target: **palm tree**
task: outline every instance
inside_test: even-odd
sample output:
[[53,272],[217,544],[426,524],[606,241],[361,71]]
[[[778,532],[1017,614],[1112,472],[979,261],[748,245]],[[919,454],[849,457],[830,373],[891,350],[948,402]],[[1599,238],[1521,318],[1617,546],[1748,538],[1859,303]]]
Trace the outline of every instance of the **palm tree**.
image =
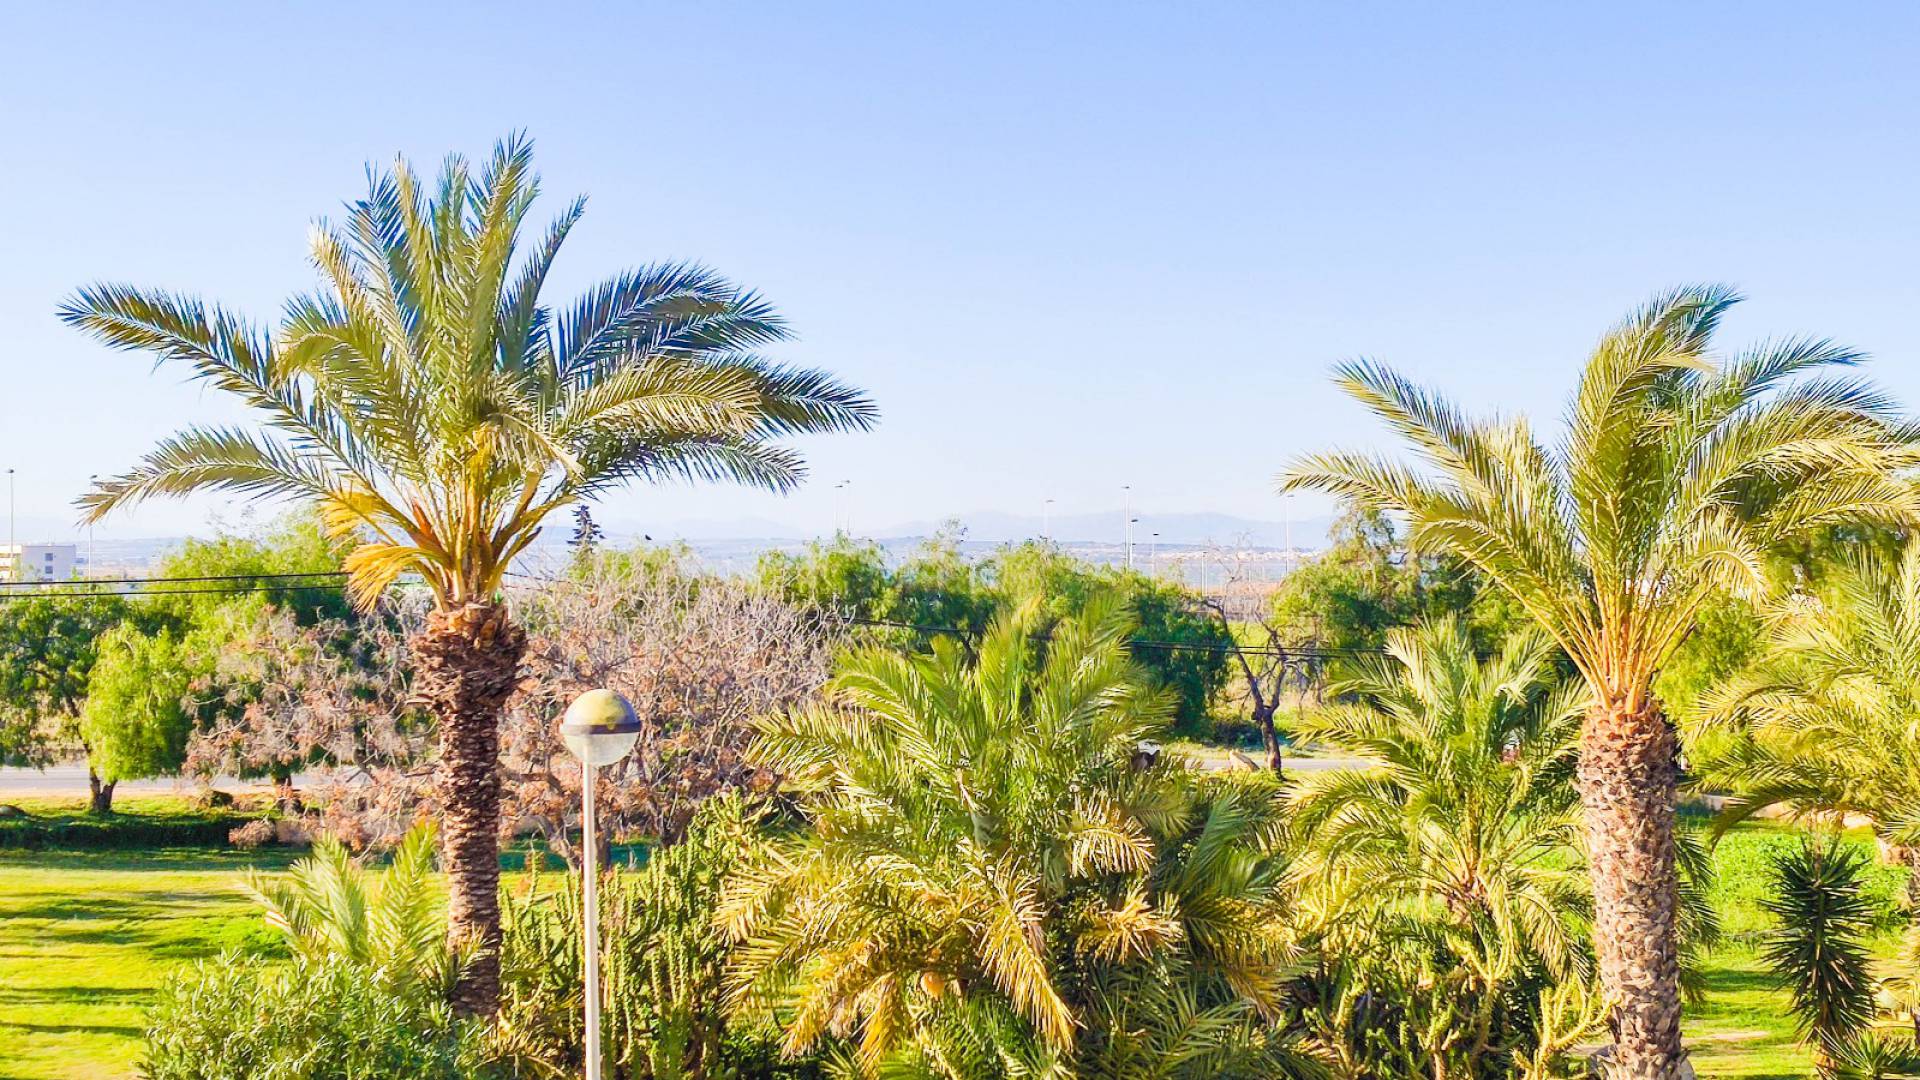
[[1128,659],[1129,618],[1102,600],[1035,640],[1042,615],[1034,602],[998,617],[972,653],[943,637],[923,656],[869,646],[845,658],[823,702],[765,721],[753,753],[759,762],[789,777],[810,827],[731,880],[720,916],[738,938],[733,998],[742,1009],[772,1008],[784,1019],[786,1048],[796,1053],[840,1038],[856,1042],[858,1071],[921,1070],[950,1079],[1009,1075],[1167,1076],[1294,1075],[1312,1067],[1256,1019],[1277,1014],[1288,955],[1277,858],[1278,806],[1270,787],[1204,788],[1177,764],[1144,758],[1141,744],[1165,730],[1173,706]]
[[1722,287],[1688,287],[1661,296],[1605,334],[1588,359],[1559,446],[1544,447],[1522,418],[1472,421],[1454,407],[1382,366],[1361,360],[1339,368],[1339,384],[1410,441],[1420,468],[1366,453],[1333,452],[1302,458],[1283,475],[1283,489],[1312,488],[1405,516],[1415,550],[1452,553],[1506,591],[1560,646],[1589,687],[1577,778],[1585,815],[1594,892],[1596,952],[1613,1015],[1618,1069],[1632,1080],[1662,1080],[1683,1074],[1673,812],[1679,767],[1677,738],[1652,691],[1653,678],[1714,596],[1764,590],[1763,555],[1771,546],[1816,526],[1866,519],[1911,520],[1920,512],[1920,494],[1890,474],[1912,441],[1889,400],[1855,378],[1804,375],[1855,363],[1860,355],[1822,340],[1771,342],[1724,360],[1710,352],[1713,333],[1738,296]]
[[1909,856],[1920,849],[1920,649],[1920,540],[1913,540],[1895,561],[1868,547],[1843,556],[1819,598],[1795,594],[1777,605],[1760,644],[1760,658],[1748,669],[1701,699],[1706,724],[1735,730],[1743,738],[1706,765],[1706,774],[1734,794],[1716,823],[1722,830],[1771,806],[1789,805],[1800,811],[1860,815],[1868,820],[1882,843]]
[[1469,630],[1457,619],[1389,631],[1386,656],[1358,660],[1326,688],[1337,702],[1305,715],[1298,729],[1315,742],[1367,760],[1369,768],[1302,774],[1288,796],[1290,826],[1301,839],[1294,871],[1302,888],[1300,903],[1336,955],[1392,978],[1393,953],[1411,953],[1428,972],[1418,991],[1447,1022],[1426,1025],[1432,1041],[1418,1049],[1422,1076],[1508,1075],[1537,1048],[1531,1019],[1510,1014],[1516,1003],[1532,1001],[1549,984],[1590,984],[1592,964],[1584,944],[1591,907],[1584,869],[1577,857],[1577,805],[1570,782],[1586,688],[1560,675],[1552,642],[1537,632],[1513,634],[1489,660],[1476,656]]
[[540,296],[549,268],[585,205],[576,199],[523,255],[521,230],[538,188],[526,139],[502,142],[476,177],[460,157],[450,157],[431,196],[403,159],[348,208],[344,226],[315,228],[310,248],[323,288],[291,300],[275,333],[193,298],[109,283],[84,288],[62,307],[62,319],[109,345],[181,363],[255,412],[263,429],[193,427],[165,440],[130,471],[100,482],[80,502],[86,522],[149,498],[216,490],[315,503],[332,533],[355,544],[345,562],[352,598],[365,607],[404,574],[415,574],[432,592],[436,607],[413,644],[415,694],[439,720],[443,861],[452,886],[450,933],[481,948],[454,997],[463,1011],[491,1012],[498,992],[498,717],[515,684],[525,639],[500,597],[504,577],[551,513],[631,481],[729,479],[784,492],[803,477],[802,459],[775,440],[790,433],[865,428],[876,418],[868,399],[822,373],[775,365],[751,351],[787,336],[785,325],[765,302],[699,265],[661,264],[622,274],[556,312]]
[[294,954],[307,960],[343,959],[377,970],[396,990],[442,996],[453,986],[460,966],[471,959],[448,948],[443,909],[433,878],[434,829],[429,823],[412,827],[395,849],[391,865],[373,876],[355,862],[341,843],[328,837],[317,841],[310,856],[298,861],[283,875],[247,874],[241,889],[262,907],[267,923],[284,934]]

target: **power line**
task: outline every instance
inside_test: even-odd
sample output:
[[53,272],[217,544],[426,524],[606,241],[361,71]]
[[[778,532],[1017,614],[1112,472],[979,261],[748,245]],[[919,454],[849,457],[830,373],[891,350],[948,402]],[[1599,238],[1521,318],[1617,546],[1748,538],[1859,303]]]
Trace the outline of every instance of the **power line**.
[[237,596],[255,594],[277,594],[318,591],[337,592],[347,587],[343,581],[334,583],[304,585],[294,584],[260,586],[248,588],[203,588],[99,591],[75,589],[48,589],[44,591],[20,593],[0,593],[0,603],[39,598],[78,599],[134,598],[160,596],[199,595]]
[[306,572],[245,574],[129,578],[79,578],[55,581],[0,581],[0,588],[25,588],[59,586],[85,586],[109,584],[185,583],[195,582],[284,580],[302,578],[347,576],[345,571],[316,571]]

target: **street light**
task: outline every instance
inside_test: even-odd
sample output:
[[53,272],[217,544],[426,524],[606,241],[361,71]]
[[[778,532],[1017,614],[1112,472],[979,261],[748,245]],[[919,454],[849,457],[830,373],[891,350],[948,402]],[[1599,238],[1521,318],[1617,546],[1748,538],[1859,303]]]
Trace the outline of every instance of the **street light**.
[[1051,514],[1055,499],[1049,498],[1044,500],[1043,507],[1043,539],[1050,544],[1053,538],[1051,530]]
[[1131,509],[1131,485],[1123,485],[1123,539],[1124,565],[1127,570],[1132,570],[1132,527],[1134,520]]
[[632,750],[640,731],[640,722],[631,705],[620,695],[606,688],[584,692],[569,705],[558,728],[567,749],[582,765],[584,932],[584,979],[586,1080],[601,1080],[601,1062],[597,874],[597,845],[595,833],[594,791],[597,768],[622,761]]

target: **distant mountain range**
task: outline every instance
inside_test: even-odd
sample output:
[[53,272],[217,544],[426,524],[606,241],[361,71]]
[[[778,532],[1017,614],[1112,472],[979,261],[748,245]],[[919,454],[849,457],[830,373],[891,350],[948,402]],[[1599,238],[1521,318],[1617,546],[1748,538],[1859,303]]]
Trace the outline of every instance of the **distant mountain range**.
[[[1038,515],[1022,515],[986,510],[962,514],[943,520],[924,519],[874,529],[855,523],[854,534],[881,540],[930,536],[952,523],[960,527],[969,541],[992,543],[1015,542],[1047,536],[1064,543],[1121,543],[1124,533],[1123,511],[1117,508],[1109,512],[1054,516],[1050,521]],[[1291,523],[1246,518],[1222,513],[1155,513],[1135,510],[1134,541],[1146,545],[1156,532],[1164,544],[1278,547],[1318,548],[1324,544],[1331,518],[1315,517]],[[608,534],[622,538],[650,535],[656,540],[713,541],[802,541],[817,535],[765,518],[685,519],[645,526],[625,520],[602,523]]]
[[[999,545],[1050,536],[1056,542],[1082,549],[1084,557],[1111,562],[1123,553],[1123,513],[1117,509],[1103,513],[1063,515],[1047,520],[1040,516],[978,511],[943,520],[911,521],[871,530],[855,522],[854,535],[881,542],[890,552],[905,553],[919,540],[954,524],[963,530],[966,551],[983,556]],[[1330,518],[1316,517],[1290,523],[1218,513],[1136,513],[1133,540],[1137,550],[1250,546],[1262,549],[1311,551],[1323,547]],[[619,519],[600,522],[610,545],[625,546],[648,541],[659,543],[683,542],[717,566],[749,566],[760,552],[773,549],[794,550],[821,535],[765,518],[680,519],[651,524]],[[184,540],[184,536],[75,541],[87,566],[140,573]],[[540,561],[552,561],[571,535],[571,521],[559,520],[545,530],[536,547]]]

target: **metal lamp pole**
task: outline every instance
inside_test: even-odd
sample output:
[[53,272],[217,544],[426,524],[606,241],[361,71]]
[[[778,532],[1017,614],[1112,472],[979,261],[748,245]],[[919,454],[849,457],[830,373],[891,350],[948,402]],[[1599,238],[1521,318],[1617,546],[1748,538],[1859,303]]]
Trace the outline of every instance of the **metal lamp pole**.
[[631,751],[640,731],[639,719],[626,699],[609,689],[593,689],[581,695],[566,709],[559,730],[568,749],[582,764],[584,994],[586,1080],[602,1080],[602,1061],[600,1027],[601,1001],[599,964],[597,836],[594,809],[594,791],[598,767],[618,763]]
[[1127,570],[1132,570],[1132,525],[1134,520],[1131,510],[1131,492],[1130,485],[1123,485],[1123,537],[1124,563]]

